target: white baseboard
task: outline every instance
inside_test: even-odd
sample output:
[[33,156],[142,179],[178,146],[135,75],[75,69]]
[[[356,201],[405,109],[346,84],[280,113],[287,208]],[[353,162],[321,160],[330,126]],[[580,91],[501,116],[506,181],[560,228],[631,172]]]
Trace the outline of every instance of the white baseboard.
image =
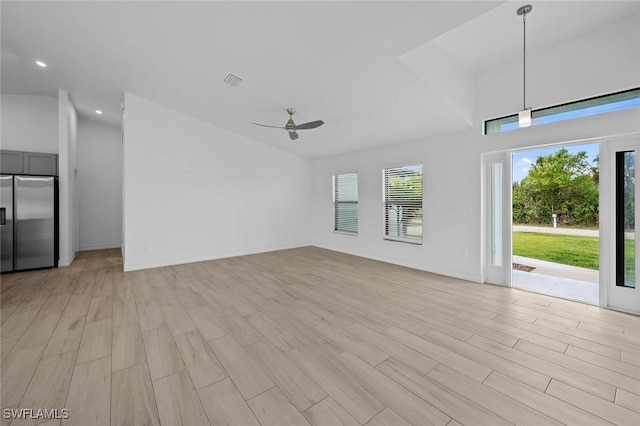
[[303,247],[307,247],[311,244],[294,244],[292,245],[286,245],[263,248],[250,249],[223,253],[209,253],[196,256],[181,258],[173,258],[143,263],[126,263],[126,256],[124,260],[124,272],[154,268],[168,266],[192,263],[219,259],[240,256],[262,253],[274,251],[298,248]]
[[66,267],[70,266],[73,261],[75,257],[75,253],[71,253],[70,257],[64,259],[62,258],[59,259],[58,263],[58,267]]
[[478,283],[482,283],[482,279],[481,275],[475,275],[455,270],[451,270],[444,268],[439,268],[427,267],[424,265],[414,262],[409,262],[397,259],[392,259],[352,250],[345,250],[340,248],[336,248],[328,245],[316,244],[312,244],[312,246],[339,252],[383,262],[403,266],[436,274]]
[[121,248],[121,244],[106,244],[102,245],[96,245],[80,247],[78,251],[87,251],[100,250]]
[[[195,256],[182,258],[175,258],[144,263],[128,264],[125,258],[124,272],[130,271],[198,262],[240,256],[283,250],[309,246],[310,244],[296,244],[294,245],[287,245],[220,253],[210,253],[199,256]],[[425,267],[424,265],[413,262],[407,262],[395,259],[390,259],[350,250],[338,249],[334,247],[316,244],[311,244],[312,246],[379,261],[398,265],[446,276],[473,282],[481,283],[482,279],[480,275],[475,275],[453,270],[442,268]]]

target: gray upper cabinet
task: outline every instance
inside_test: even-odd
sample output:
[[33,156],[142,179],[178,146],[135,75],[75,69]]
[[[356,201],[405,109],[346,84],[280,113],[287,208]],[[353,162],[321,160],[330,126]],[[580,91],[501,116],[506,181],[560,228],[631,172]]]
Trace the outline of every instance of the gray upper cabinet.
[[7,174],[22,174],[24,162],[23,157],[23,152],[15,151],[2,150],[0,153],[0,172]]
[[24,174],[41,175],[57,175],[57,154],[52,154],[25,152],[23,160],[24,162]]
[[19,174],[42,175],[58,175],[57,169],[58,155],[56,154],[12,151],[2,150],[0,153],[1,164],[0,172],[7,174]]

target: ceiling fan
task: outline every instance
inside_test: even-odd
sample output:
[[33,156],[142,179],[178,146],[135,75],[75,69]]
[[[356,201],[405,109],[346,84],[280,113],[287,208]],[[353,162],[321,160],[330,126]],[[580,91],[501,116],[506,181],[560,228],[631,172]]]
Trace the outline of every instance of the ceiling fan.
[[297,125],[293,122],[293,118],[292,118],[296,111],[292,108],[288,108],[287,113],[291,116],[284,127],[278,126],[273,126],[256,123],[252,123],[259,126],[274,128],[284,129],[288,131],[291,140],[295,140],[299,137],[296,131],[301,130],[313,129],[319,127],[325,123],[321,120],[313,121]]

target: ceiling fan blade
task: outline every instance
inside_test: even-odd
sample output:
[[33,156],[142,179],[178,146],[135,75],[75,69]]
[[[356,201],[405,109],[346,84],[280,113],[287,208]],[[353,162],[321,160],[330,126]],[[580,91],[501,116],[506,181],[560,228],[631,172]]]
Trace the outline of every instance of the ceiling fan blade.
[[291,140],[295,140],[298,139],[299,136],[295,130],[293,130],[288,132]]
[[298,130],[313,129],[318,127],[324,124],[323,120],[319,120],[317,121],[309,122],[298,125],[296,125],[292,128],[295,130]]
[[275,128],[281,129],[285,129],[285,127],[279,126],[274,126],[261,124],[253,122],[252,124],[264,127]]

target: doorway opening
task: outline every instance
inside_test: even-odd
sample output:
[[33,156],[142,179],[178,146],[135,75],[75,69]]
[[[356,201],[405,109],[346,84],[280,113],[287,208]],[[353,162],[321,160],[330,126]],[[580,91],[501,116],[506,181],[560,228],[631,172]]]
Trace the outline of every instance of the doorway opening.
[[600,237],[599,187],[600,183],[599,144],[595,143],[548,147],[511,152],[512,176],[512,286],[535,292],[599,305]]

